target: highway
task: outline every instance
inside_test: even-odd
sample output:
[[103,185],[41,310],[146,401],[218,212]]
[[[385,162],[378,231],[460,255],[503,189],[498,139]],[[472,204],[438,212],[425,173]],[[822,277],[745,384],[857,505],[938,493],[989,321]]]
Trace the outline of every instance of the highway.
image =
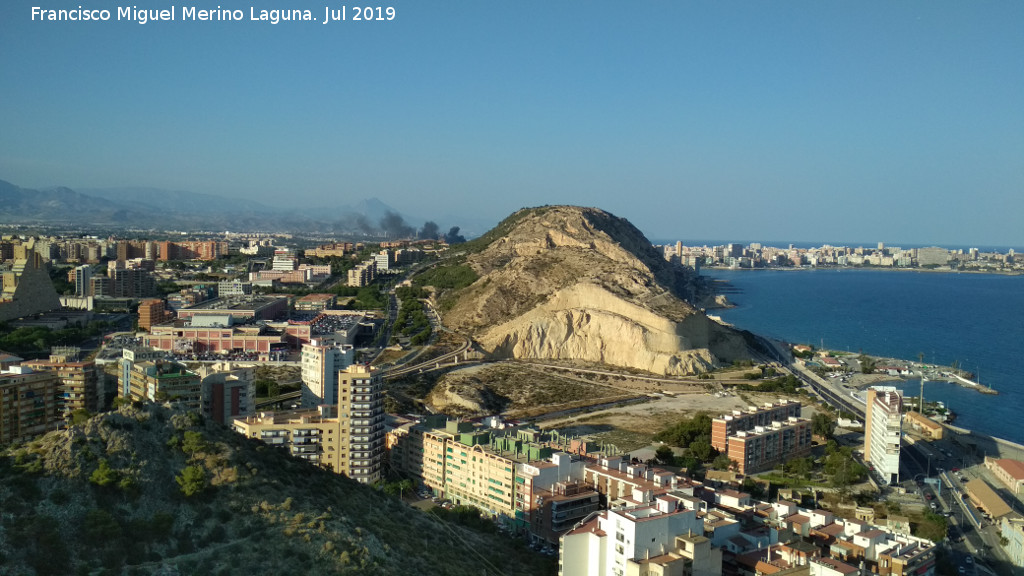
[[822,378],[797,363],[789,350],[781,349],[778,343],[759,336],[755,336],[769,354],[755,354],[765,361],[779,363],[788,371],[807,385],[821,398],[830,405],[842,411],[848,412],[863,420],[865,416],[865,406],[841,388],[833,387],[829,381]]

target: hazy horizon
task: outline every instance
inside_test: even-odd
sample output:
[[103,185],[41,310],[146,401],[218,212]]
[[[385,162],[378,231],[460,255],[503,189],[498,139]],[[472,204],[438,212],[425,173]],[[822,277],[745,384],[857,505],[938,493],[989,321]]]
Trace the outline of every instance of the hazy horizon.
[[[1006,0],[980,4],[928,1],[842,5],[806,1],[787,4],[619,3],[393,3],[397,16],[392,22],[267,22],[244,21],[231,22],[95,22],[33,22],[28,0],[15,0],[0,8],[0,73],[9,80],[0,117],[0,178],[26,188],[151,187],[249,199],[273,206],[352,204],[364,198],[380,198],[418,225],[427,219],[469,228],[459,219],[495,222],[524,205],[573,204],[599,207],[630,220],[650,238],[794,238],[793,242],[851,243],[852,238],[876,238],[891,244],[1020,246],[1024,192],[1024,61],[1011,55],[1024,53],[1024,4]],[[309,9],[320,20],[324,4],[255,0],[258,8]],[[76,8],[79,1],[59,0],[46,8]]]

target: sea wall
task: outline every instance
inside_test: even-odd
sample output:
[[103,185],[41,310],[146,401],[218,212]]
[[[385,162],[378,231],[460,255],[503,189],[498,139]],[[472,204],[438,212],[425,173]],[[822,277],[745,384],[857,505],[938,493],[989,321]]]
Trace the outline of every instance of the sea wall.
[[995,456],[1018,460],[1024,460],[1024,445],[952,425],[943,424],[952,440],[977,456]]

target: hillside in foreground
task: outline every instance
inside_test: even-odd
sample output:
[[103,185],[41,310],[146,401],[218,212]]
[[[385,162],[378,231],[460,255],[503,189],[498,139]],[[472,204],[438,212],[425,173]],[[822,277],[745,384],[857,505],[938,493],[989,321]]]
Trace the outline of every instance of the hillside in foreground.
[[291,457],[283,451],[243,437],[218,424],[202,422],[198,415],[152,405],[123,407],[27,444],[0,452],[0,566],[5,574],[368,574],[545,574],[554,572],[554,561],[530,552],[515,539],[471,530],[411,508],[396,498]]
[[[569,206],[548,206],[519,210],[482,237],[463,246],[464,262],[426,273],[419,283],[434,286],[445,324],[469,336],[492,358],[510,358],[582,361],[669,375],[693,374],[749,355],[741,333],[715,322],[690,304],[700,295],[702,280],[690,269],[665,261],[641,232],[628,221],[598,209]],[[445,279],[464,279],[461,284],[445,286]]]

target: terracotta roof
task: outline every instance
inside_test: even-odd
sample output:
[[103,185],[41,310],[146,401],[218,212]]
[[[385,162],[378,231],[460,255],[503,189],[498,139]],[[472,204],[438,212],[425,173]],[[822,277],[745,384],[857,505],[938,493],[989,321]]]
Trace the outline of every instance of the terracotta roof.
[[984,480],[977,478],[968,482],[965,486],[970,497],[974,500],[980,502],[983,508],[994,518],[999,518],[1011,512],[1011,509]]
[[1008,459],[1000,459],[995,462],[1012,477],[1017,480],[1024,480],[1024,462]]
[[817,529],[821,533],[831,536],[837,536],[844,533],[845,527],[837,523],[833,523]]
[[566,533],[566,536],[591,532],[599,536],[606,536],[605,532],[599,528],[599,519],[601,515],[594,517],[592,520]]

